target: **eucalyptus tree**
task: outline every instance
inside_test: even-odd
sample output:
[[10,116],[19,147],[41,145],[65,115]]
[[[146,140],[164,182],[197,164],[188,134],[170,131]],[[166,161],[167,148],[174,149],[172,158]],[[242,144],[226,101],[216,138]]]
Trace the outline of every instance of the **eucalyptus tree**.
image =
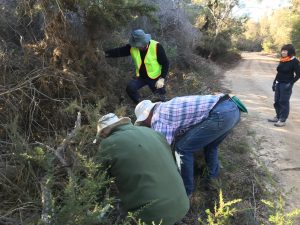
[[242,23],[244,22],[244,18],[238,18],[233,15],[233,9],[239,5],[239,0],[192,0],[192,3],[201,7],[197,20],[196,25],[204,34],[204,47],[210,51],[209,56],[210,57],[214,54],[222,53],[231,47],[231,37],[236,33],[240,33],[242,28]]

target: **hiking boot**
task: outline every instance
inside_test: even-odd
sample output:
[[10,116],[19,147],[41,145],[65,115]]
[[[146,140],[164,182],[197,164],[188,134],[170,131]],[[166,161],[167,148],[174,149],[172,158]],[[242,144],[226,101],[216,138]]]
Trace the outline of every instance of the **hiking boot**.
[[268,122],[271,122],[276,123],[280,120],[276,117],[275,117],[271,119],[268,119]]
[[282,127],[286,125],[286,123],[279,120],[273,125],[277,127]]

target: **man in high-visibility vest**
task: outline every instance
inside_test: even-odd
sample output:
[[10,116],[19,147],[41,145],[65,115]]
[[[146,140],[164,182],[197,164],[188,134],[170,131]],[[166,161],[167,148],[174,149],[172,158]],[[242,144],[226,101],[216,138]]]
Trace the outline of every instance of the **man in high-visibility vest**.
[[156,41],[151,39],[151,35],[145,33],[142,29],[137,29],[132,32],[129,40],[129,44],[119,48],[116,48],[105,51],[105,57],[123,57],[131,55],[132,58],[135,65],[135,75],[133,79],[127,84],[126,91],[130,98],[137,104],[140,100],[140,96],[138,92],[139,89],[147,85],[148,85],[152,92],[160,94],[160,100],[164,102],[166,93],[165,86],[165,80],[168,73],[169,66],[169,62],[164,49],[161,44]]

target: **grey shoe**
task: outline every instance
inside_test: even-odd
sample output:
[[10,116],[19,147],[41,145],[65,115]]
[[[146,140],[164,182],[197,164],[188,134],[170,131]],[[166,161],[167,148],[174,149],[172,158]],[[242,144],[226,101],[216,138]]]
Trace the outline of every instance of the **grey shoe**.
[[275,117],[271,119],[268,119],[268,122],[276,123],[280,120],[276,117]]
[[286,123],[279,120],[279,121],[274,124],[274,126],[278,127],[282,127],[286,125]]

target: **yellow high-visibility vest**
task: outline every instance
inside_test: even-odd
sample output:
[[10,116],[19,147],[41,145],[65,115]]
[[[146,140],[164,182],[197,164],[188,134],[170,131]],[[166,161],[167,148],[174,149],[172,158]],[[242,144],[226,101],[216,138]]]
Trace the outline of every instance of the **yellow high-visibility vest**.
[[[157,46],[158,42],[153,40],[150,40],[150,44],[149,45],[148,50],[145,57],[144,62],[148,76],[149,78],[154,79],[158,78],[161,74],[162,66],[158,63],[157,58]],[[130,52],[136,67],[136,76],[139,77],[139,71],[142,64],[142,60],[140,55],[140,51],[138,48],[132,47],[131,46]]]

